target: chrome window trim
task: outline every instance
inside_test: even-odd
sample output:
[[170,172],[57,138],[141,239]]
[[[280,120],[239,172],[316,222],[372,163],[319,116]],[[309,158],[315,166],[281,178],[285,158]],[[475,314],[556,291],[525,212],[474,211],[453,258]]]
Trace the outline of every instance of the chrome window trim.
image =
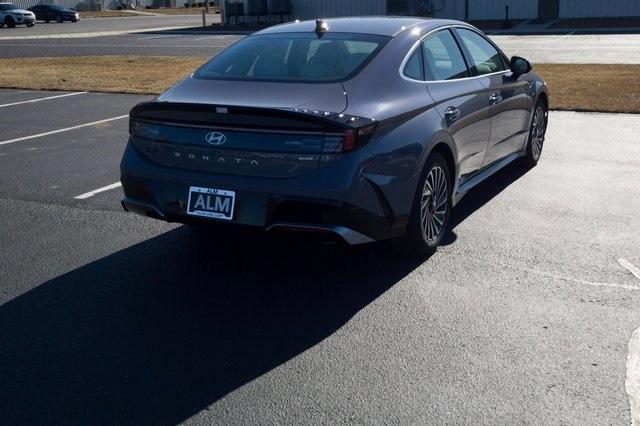
[[[418,80],[410,78],[404,75],[404,70],[408,61],[415,50],[426,38],[440,31],[456,28],[461,28],[470,30],[477,33],[489,41],[498,51],[504,57],[504,53],[487,37],[476,29],[470,26],[458,24],[452,24],[436,28],[428,32],[416,41],[410,49],[408,53],[404,58],[399,68],[399,74],[402,79],[414,83],[421,83],[425,84],[438,83],[449,83],[457,81],[461,81],[487,77],[494,75],[503,74],[512,71],[508,69],[502,71],[498,71],[493,73],[461,78],[448,80]],[[464,52],[461,51],[460,53],[464,56]]]

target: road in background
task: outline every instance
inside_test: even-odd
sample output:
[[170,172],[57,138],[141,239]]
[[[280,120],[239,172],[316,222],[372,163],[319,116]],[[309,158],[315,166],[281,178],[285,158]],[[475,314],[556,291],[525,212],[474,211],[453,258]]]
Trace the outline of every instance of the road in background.
[[[132,105],[148,97],[85,93],[0,108],[4,132],[0,137],[0,343],[0,410],[4,423],[197,423],[374,423],[394,419],[401,423],[501,423],[629,424],[630,412],[625,386],[627,343],[640,324],[640,281],[624,265],[640,266],[640,195],[640,116],[553,112],[541,164],[529,171],[512,165],[468,194],[454,211],[448,243],[427,260],[390,252],[384,243],[352,248],[318,245],[300,245],[258,238],[237,240],[128,214],[121,210],[122,188],[116,187],[82,199],[75,198],[118,182],[118,164],[128,136],[126,115]],[[23,102],[67,93],[0,91],[1,104]],[[3,141],[49,132],[59,132],[2,145]],[[607,128],[607,144],[593,128]],[[102,119],[113,119],[101,124],[75,128]]]
[[640,64],[640,34],[628,35],[578,35],[510,36],[495,35],[490,38],[504,50],[508,56],[517,55],[523,56],[536,63],[552,63],[619,64]]
[[[177,34],[174,30],[154,33],[146,34],[131,34],[112,36],[86,38],[26,39],[4,40],[0,50],[0,57],[82,56],[87,55],[157,55],[180,56],[213,56],[231,44],[241,39],[243,35],[204,34],[197,32],[193,34]],[[582,35],[560,36],[494,36],[490,37],[510,56],[517,55],[525,57],[536,63],[609,63],[640,64],[640,35]],[[0,31],[0,38],[6,32]]]

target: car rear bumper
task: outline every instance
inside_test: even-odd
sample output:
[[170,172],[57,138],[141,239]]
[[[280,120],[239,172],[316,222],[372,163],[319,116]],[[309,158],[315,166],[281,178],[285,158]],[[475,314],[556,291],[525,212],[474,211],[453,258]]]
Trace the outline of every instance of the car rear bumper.
[[[406,220],[390,217],[385,209],[386,200],[381,200],[380,191],[376,191],[375,185],[360,174],[361,156],[367,156],[367,152],[354,152],[349,160],[336,162],[304,175],[290,178],[270,178],[216,174],[164,166],[151,161],[139,153],[130,142],[125,151],[121,166],[121,180],[125,195],[122,204],[125,210],[169,222],[208,224],[231,227],[236,226],[248,227],[274,233],[326,234],[338,237],[350,244],[358,244],[400,236],[406,231]],[[222,221],[191,216],[186,212],[190,186],[234,191],[236,195],[235,210],[232,221]]]

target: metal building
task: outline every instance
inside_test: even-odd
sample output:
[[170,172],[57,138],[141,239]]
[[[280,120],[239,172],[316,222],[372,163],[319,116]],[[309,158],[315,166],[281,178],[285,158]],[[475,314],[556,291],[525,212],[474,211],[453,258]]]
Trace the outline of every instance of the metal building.
[[619,17],[640,16],[640,0],[293,0],[295,18],[304,19],[323,17],[395,14],[423,15],[464,20],[505,20],[508,6],[508,17],[515,20],[536,19],[551,19],[597,17]]
[[[466,20],[489,20],[504,19],[508,6],[510,19],[557,19],[595,17],[619,17],[640,16],[640,0],[507,0],[431,0],[423,2],[429,4],[434,16]],[[397,0],[388,0],[392,2]]]
[[357,16],[362,15],[383,15],[387,14],[387,0],[293,0],[292,3],[295,17],[299,19],[311,19],[319,17]]

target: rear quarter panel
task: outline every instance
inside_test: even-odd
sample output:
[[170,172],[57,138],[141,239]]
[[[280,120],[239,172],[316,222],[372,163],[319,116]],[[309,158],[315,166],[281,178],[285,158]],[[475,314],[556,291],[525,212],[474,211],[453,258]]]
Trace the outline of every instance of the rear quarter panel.
[[354,79],[343,83],[348,99],[348,106],[345,113],[374,119],[380,123],[373,139],[365,147],[372,155],[363,167],[363,175],[380,188],[397,217],[407,217],[410,213],[418,182],[422,172],[423,165],[431,150],[437,143],[444,142],[454,150],[451,139],[442,127],[442,118],[438,112],[424,82],[417,82],[402,78],[400,71],[403,60],[420,37],[416,35],[406,34],[393,39],[373,61]]

